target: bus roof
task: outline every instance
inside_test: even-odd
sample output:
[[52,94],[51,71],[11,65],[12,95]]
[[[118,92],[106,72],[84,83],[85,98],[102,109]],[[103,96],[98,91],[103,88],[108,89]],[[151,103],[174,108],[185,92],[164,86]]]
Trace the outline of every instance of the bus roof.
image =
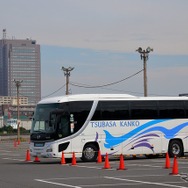
[[54,97],[42,99],[38,104],[56,103],[59,103],[73,101],[88,101],[93,100],[91,101],[98,100],[188,100],[188,97],[180,96],[173,96],[175,97],[169,96],[161,96],[143,97],[135,96],[127,94],[78,94],[74,95],[67,95]]

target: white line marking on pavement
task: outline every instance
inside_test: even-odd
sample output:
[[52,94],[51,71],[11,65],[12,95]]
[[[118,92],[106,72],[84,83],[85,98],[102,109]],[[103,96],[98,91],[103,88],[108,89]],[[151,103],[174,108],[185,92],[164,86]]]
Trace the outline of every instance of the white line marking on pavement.
[[148,167],[161,168],[163,166],[156,166],[152,165],[138,164],[129,164],[126,166],[138,166],[143,167],[141,166]]
[[2,158],[3,160],[7,160],[20,161],[22,162],[26,160],[21,159],[17,159],[9,158]]
[[12,153],[14,151],[4,150],[0,150],[0,152],[6,152],[10,153],[11,152]]
[[183,188],[188,188],[188,187],[181,186],[168,184],[153,182],[149,182],[143,181],[133,180],[120,178],[105,176],[103,177],[107,179],[112,179],[116,180],[125,181],[137,183],[147,184],[152,185],[158,185],[166,187]]
[[109,183],[111,184],[100,184],[90,185],[84,184],[86,185],[81,185],[79,186],[86,187],[98,187],[96,188],[103,187],[110,187],[123,186],[138,185],[142,183],[119,183],[117,184],[118,183],[114,184]]
[[75,186],[67,184],[58,183],[44,180],[39,179],[35,179],[35,181],[37,181],[50,184],[56,185],[69,187],[76,188],[80,188],[82,187],[76,186]]
[[[100,169],[100,170],[104,168],[100,167],[92,166],[83,166],[79,165],[76,167],[87,168],[96,169]],[[115,170],[117,169],[110,168],[108,169],[104,169],[107,170]]]
[[16,154],[8,153],[0,153],[0,156],[8,156],[17,157],[22,156],[20,154]]

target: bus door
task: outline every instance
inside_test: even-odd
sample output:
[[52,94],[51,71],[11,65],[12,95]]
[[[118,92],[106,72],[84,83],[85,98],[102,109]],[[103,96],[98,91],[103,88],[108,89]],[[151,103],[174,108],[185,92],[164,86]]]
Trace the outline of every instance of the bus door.
[[70,124],[69,117],[68,113],[64,113],[57,116],[56,126],[57,134],[59,139],[62,138],[68,137],[71,133],[70,132]]

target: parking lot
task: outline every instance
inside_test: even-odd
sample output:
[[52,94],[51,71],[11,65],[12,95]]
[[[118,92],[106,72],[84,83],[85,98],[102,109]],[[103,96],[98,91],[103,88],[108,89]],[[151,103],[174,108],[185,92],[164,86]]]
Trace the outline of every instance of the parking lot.
[[[78,159],[76,159],[76,165],[72,165],[72,162],[66,160],[66,164],[61,164],[61,159],[49,159],[39,158],[40,162],[34,162],[35,158],[31,157],[30,161],[26,161],[26,154],[30,144],[27,142],[21,142],[20,145],[15,145],[14,141],[0,141],[0,188],[21,188],[26,187],[31,188],[38,187],[43,188],[58,187],[87,188],[91,187],[95,188],[100,187],[104,188],[111,187],[138,187],[142,188],[166,187],[183,188],[188,187],[188,156],[181,158],[177,158],[177,165],[178,175],[171,175],[173,168],[165,169],[165,157],[161,157],[150,159],[148,159],[143,156],[138,156],[134,157],[130,156],[124,156],[124,162],[125,170],[116,170],[119,168],[120,162],[119,158],[109,160],[110,169],[105,169],[105,162],[99,163],[95,162],[89,163],[85,163]],[[171,167],[173,167],[174,158],[170,158]]]

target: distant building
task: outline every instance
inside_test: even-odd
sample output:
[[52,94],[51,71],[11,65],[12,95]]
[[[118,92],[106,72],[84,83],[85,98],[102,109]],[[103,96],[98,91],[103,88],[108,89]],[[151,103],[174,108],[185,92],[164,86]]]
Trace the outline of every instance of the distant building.
[[26,39],[22,40],[14,39],[6,39],[6,31],[4,28],[3,33],[3,37],[0,41],[0,96],[17,96],[17,89],[13,81],[14,79],[19,81],[23,80],[19,89],[19,97],[28,97],[29,104],[36,104],[41,98],[41,73],[40,50],[40,45],[36,44],[36,40]]
[[[13,96],[12,97],[10,96],[0,96],[0,106],[2,104],[6,104],[17,105],[17,97]],[[19,105],[27,105],[28,103],[28,97],[25,97],[19,96]]]
[[[36,106],[34,105],[21,105],[23,106],[19,106],[19,116],[21,121],[24,120],[28,120],[32,118],[34,111]],[[2,110],[3,114],[2,114],[6,120],[7,117],[7,119],[14,118],[12,119],[17,119],[17,105],[2,105]]]
[[[3,126],[8,126],[11,120],[17,120],[17,105],[5,104],[1,105],[0,106],[0,129]],[[31,105],[27,104],[28,105],[20,105],[19,108],[19,116],[21,123],[21,127],[23,127],[27,129],[28,131],[31,127],[31,122],[34,112],[36,106],[35,105]]]

